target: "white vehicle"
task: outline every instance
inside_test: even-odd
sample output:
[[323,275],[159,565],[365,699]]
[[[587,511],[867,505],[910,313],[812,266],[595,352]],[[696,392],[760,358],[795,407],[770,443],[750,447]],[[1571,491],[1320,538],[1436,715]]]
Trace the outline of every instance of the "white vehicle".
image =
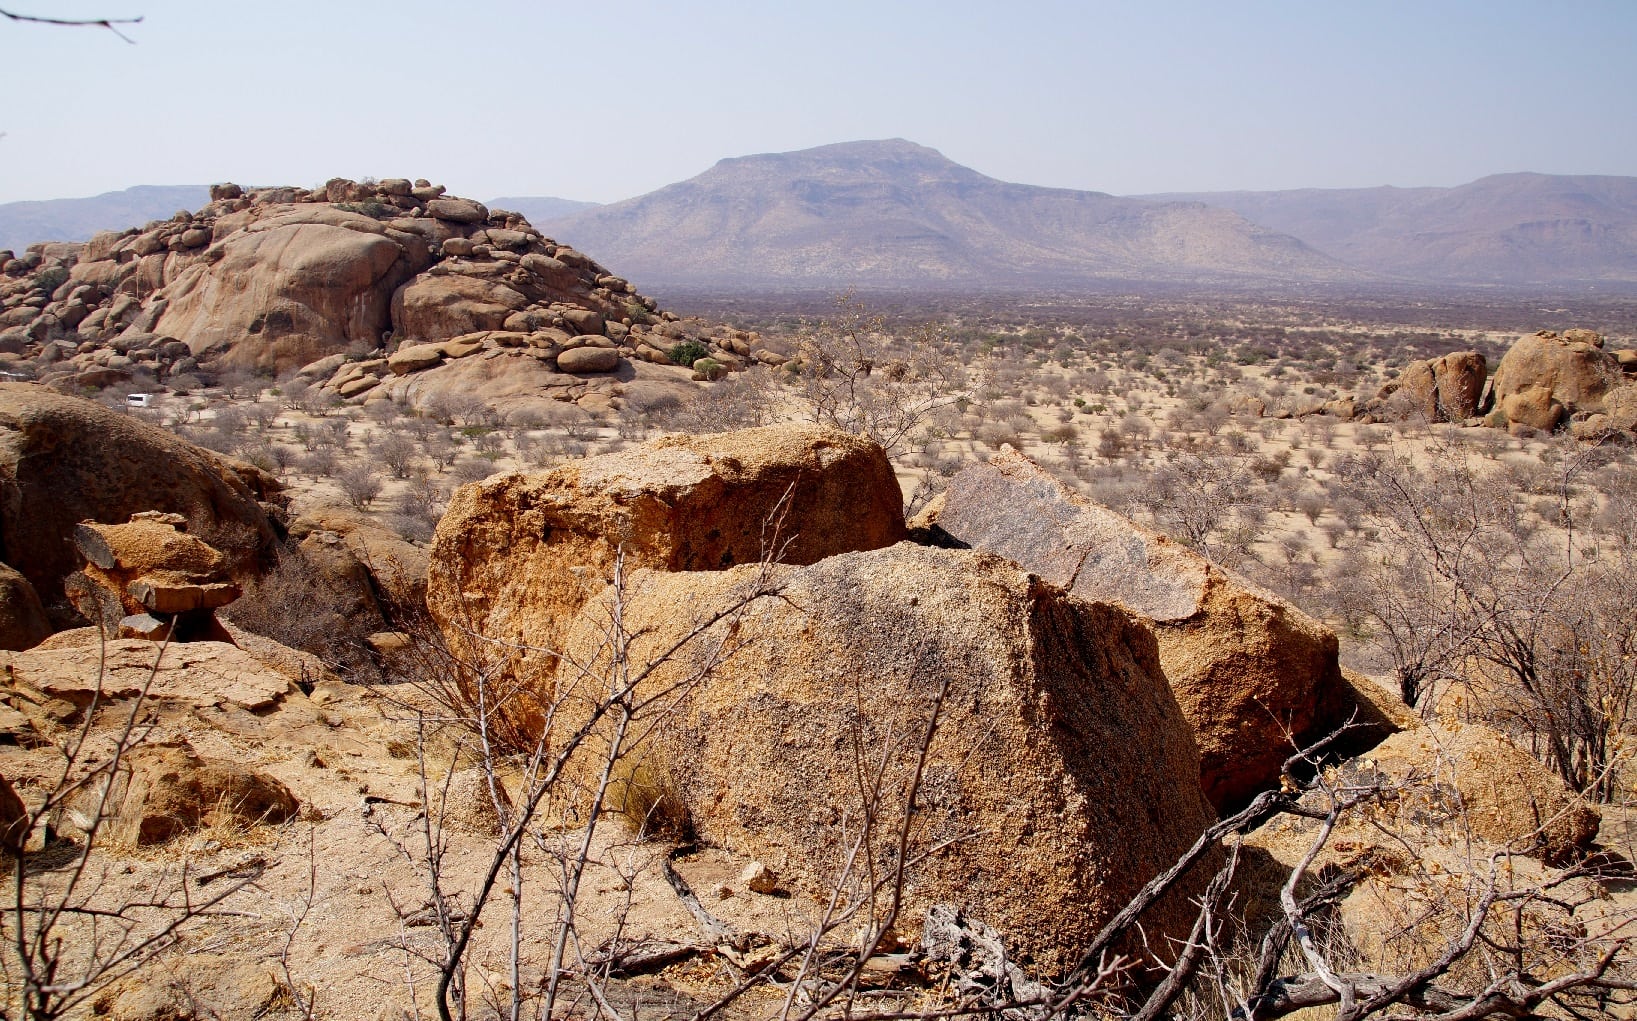
[[152,404],[153,395],[148,393],[132,393],[127,396],[127,408],[149,408]]

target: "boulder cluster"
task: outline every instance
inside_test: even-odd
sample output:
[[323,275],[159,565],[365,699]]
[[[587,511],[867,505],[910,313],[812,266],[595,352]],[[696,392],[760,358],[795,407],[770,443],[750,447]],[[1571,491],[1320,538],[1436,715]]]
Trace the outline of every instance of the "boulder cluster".
[[[664,439],[541,474],[505,474],[462,488],[438,528],[429,559],[428,607],[447,639],[508,702],[497,714],[519,724],[524,739],[568,754],[571,812],[590,810],[593,794],[640,825],[667,824],[769,867],[794,889],[833,890],[866,871],[891,875],[905,854],[903,936],[940,904],[993,924],[1020,962],[1060,974],[1099,929],[1212,822],[1265,791],[1300,787],[1287,768],[1294,748],[1348,727],[1333,753],[1357,754],[1398,733],[1379,755],[1344,766],[1411,789],[1449,755],[1460,764],[1455,788],[1478,811],[1477,838],[1549,861],[1573,860],[1594,840],[1599,819],[1535,760],[1483,728],[1429,728],[1367,679],[1340,670],[1335,633],[1295,608],[1192,552],[1072,493],[1011,449],[954,477],[944,497],[905,530],[886,457],[873,443],[815,426],[784,425],[705,437]],[[1195,874],[1143,916],[1151,946],[1186,935],[1205,876]],[[1443,788],[1429,788],[1422,811],[1439,843],[1473,840]],[[868,865],[849,857],[860,826],[903,835],[904,847],[878,847]],[[1274,859],[1287,850],[1277,832],[1266,837]],[[1405,879],[1416,862],[1379,866]]]
[[299,370],[305,379],[353,402],[382,395],[415,401],[447,387],[421,375],[461,359],[485,363],[482,378],[507,377],[516,397],[520,375],[545,396],[600,412],[616,405],[634,365],[674,365],[680,354],[687,377],[710,378],[754,364],[782,364],[785,358],[762,347],[755,335],[671,314],[587,256],[540,234],[521,215],[445,194],[443,187],[399,178],[363,183],[338,178],[318,189],[213,187],[208,205],[141,228],[99,234],[86,243],[38,243],[21,254],[0,251],[0,372],[48,382],[67,393],[116,385],[164,385],[168,380],[228,368],[280,375]]
[[[1454,720],[1422,721],[1338,666],[1335,634],[1288,604],[1172,542],[1076,496],[1010,449],[954,477],[943,500],[906,528],[893,470],[877,444],[818,426],[788,424],[713,436],[669,437],[540,473],[499,475],[459,491],[424,561],[362,582],[396,601],[423,601],[451,651],[480,679],[493,734],[566,755],[553,810],[568,818],[600,804],[644,827],[674,826],[750,865],[740,883],[758,893],[867,896],[869,877],[894,877],[903,895],[894,935],[912,941],[922,920],[952,910],[993,927],[1016,962],[1045,975],[1072,970],[1090,939],[1213,823],[1264,790],[1300,791],[1311,775],[1287,769],[1292,748],[1350,722],[1354,743],[1331,745],[1335,783],[1391,790],[1376,814],[1345,821],[1314,867],[1360,874],[1337,914],[1356,946],[1390,930],[1380,891],[1404,888],[1438,904],[1475,861],[1521,854],[1520,874],[1584,858],[1599,832],[1600,816],[1506,736]],[[27,815],[48,779],[33,749],[100,706],[149,699],[163,724],[111,777],[110,840],[133,846],[171,841],[206,826],[292,819],[334,773],[352,799],[361,789],[325,759],[359,764],[383,752],[323,708],[347,687],[313,658],[213,615],[266,572],[265,549],[298,540],[318,577],[348,572],[347,544],[382,545],[360,523],[328,517],[283,525],[274,490],[258,495],[243,468],[104,408],[33,385],[0,387],[0,533],[16,572],[0,572],[0,631],[20,650],[0,654],[0,842],[48,839]],[[1210,859],[1142,915],[1138,953],[1164,954],[1190,931]],[[1316,820],[1271,821],[1246,838],[1281,881],[1310,853]],[[451,819],[478,818],[489,797],[480,787],[451,786]],[[66,629],[43,612],[66,602],[105,627]],[[230,753],[246,735],[269,743],[261,769]],[[147,467],[139,480],[112,475],[122,455]]]
[[1561,332],[1543,331],[1517,341],[1499,363],[1492,381],[1493,407],[1487,424],[1550,432],[1564,427],[1579,438],[1594,438],[1613,433],[1630,433],[1637,428],[1637,350],[1606,350],[1604,338],[1591,330],[1573,329]]
[[1637,433],[1637,349],[1608,350],[1603,337],[1590,329],[1571,329],[1560,332],[1545,330],[1519,339],[1509,348],[1490,377],[1484,354],[1472,350],[1408,364],[1399,375],[1356,411],[1359,420],[1367,422],[1412,420],[1504,428],[1516,433],[1566,431],[1583,440]]

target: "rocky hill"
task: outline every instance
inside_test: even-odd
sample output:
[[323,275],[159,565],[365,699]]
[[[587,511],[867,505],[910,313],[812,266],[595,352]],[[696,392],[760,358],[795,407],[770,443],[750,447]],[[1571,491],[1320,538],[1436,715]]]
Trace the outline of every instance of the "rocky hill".
[[203,185],[139,186],[92,197],[0,203],[0,248],[21,251],[31,244],[43,241],[85,241],[102,230],[120,230],[149,221],[169,217],[178,210],[196,208],[208,199],[208,187]]
[[[599,412],[618,407],[627,383],[688,384],[700,357],[713,357],[712,372],[732,371],[752,361],[783,361],[755,347],[753,336],[672,315],[584,254],[543,236],[521,215],[445,194],[443,187],[400,179],[364,184],[336,178],[320,189],[214,187],[204,208],[120,232],[102,232],[86,243],[36,243],[20,254],[0,250],[0,370],[13,379],[40,379],[67,393],[127,384],[133,389],[233,372],[281,377],[294,372],[350,401],[387,394],[418,407],[449,391],[484,399],[504,412],[556,401]],[[673,365],[669,349],[689,342],[690,365]]]
[[1637,282],[1637,177],[1571,176],[1519,173],[1490,176],[1455,188],[1302,189],[1289,191],[1193,193],[1146,196],[1155,200],[1196,201],[1235,212],[1268,229],[1289,234],[1337,260],[1383,276],[1452,283],[1544,283]]
[[1235,213],[1190,202],[1146,202],[1104,194],[1003,183],[952,162],[934,150],[897,139],[833,145],[795,152],[723,160],[701,175],[636,198],[548,222],[550,231],[615,263],[646,285],[920,286],[1009,287],[1081,283],[1099,280],[1201,281],[1338,280],[1360,276],[1287,235],[1256,226]]

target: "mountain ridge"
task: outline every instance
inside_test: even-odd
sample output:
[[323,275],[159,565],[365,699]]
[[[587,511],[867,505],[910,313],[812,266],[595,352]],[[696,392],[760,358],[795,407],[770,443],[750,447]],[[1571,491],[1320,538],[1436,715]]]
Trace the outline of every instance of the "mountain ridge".
[[644,283],[705,285],[1060,284],[1112,279],[1337,280],[1359,275],[1292,238],[1250,223],[1234,213],[1193,203],[1161,203],[999,181],[949,160],[935,150],[898,138],[723,159],[699,175],[634,198],[548,221],[541,228],[615,263]]
[[1331,189],[1165,193],[1137,197],[1159,201],[1200,201],[1234,210],[1248,219],[1296,236],[1342,262],[1384,275],[1416,277],[1446,283],[1562,283],[1637,282],[1637,177],[1516,172],[1491,175],[1454,187]]

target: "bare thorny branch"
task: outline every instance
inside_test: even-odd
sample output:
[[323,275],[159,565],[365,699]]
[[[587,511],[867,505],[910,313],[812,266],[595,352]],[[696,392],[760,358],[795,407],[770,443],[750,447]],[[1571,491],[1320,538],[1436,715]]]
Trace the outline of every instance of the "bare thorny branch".
[[[9,901],[0,913],[0,927],[11,931],[3,972],[16,968],[20,982],[7,982],[6,999],[0,1002],[0,1019],[15,1009],[23,1019],[50,1019],[75,1011],[105,986],[137,970],[173,944],[183,928],[217,910],[223,902],[252,884],[256,876],[242,877],[199,899],[192,893],[186,863],[178,876],[167,871],[153,881],[151,896],[129,895],[106,907],[95,903],[104,885],[92,875],[93,855],[102,849],[98,839],[118,810],[119,778],[127,755],[144,741],[150,732],[149,695],[170,642],[168,637],[157,644],[143,683],[129,705],[106,754],[94,758],[89,750],[93,727],[105,701],[102,682],[107,670],[106,639],[100,647],[97,682],[78,728],[58,749],[63,759],[55,782],[4,848],[13,873]],[[52,822],[68,809],[71,799],[93,790],[88,810],[76,814],[82,822],[77,848],[58,885],[47,886],[31,866],[27,849],[32,834],[40,833],[48,845],[56,836]]]
[[142,16],[127,18],[68,19],[17,13],[0,8],[0,16],[15,22],[67,27],[97,27],[106,29],[127,43],[136,44],[134,40],[122,33],[117,26],[139,24],[144,20]]

